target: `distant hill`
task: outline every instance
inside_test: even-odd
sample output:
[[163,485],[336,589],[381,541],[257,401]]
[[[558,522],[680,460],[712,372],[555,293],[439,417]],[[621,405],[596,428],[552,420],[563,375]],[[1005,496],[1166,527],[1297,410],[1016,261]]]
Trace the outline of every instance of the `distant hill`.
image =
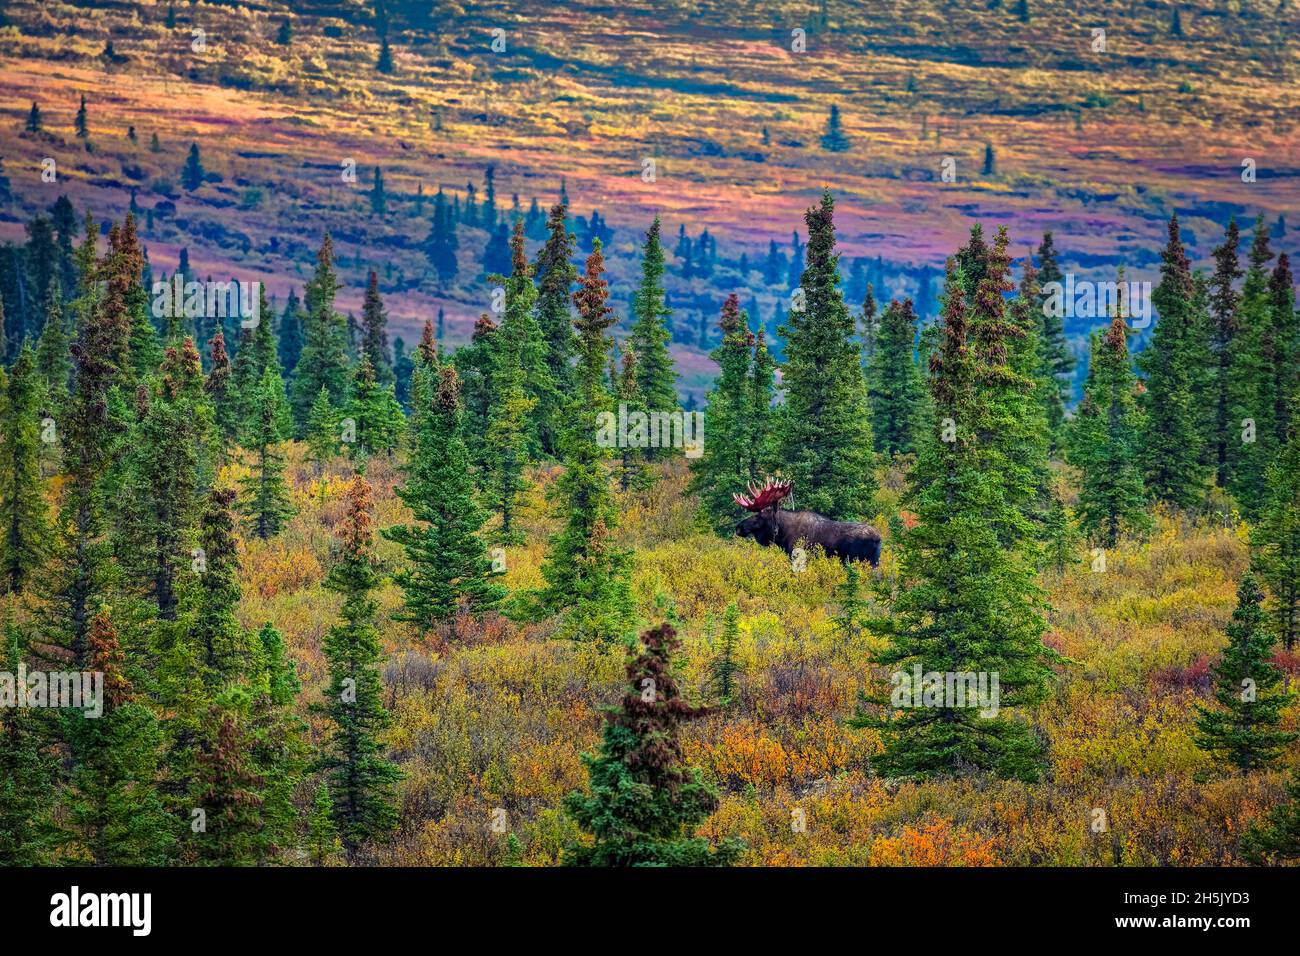
[[[700,397],[714,369],[706,357],[719,304],[732,290],[772,328],[788,307],[790,235],[823,185],[836,192],[846,291],[855,300],[866,283],[933,302],[934,279],[973,221],[1009,224],[1017,256],[1050,228],[1067,267],[1090,273],[1125,265],[1131,277],[1153,278],[1164,219],[1177,210],[1203,264],[1229,215],[1300,218],[1297,64],[1300,13],[1289,0],[1199,0],[1174,7],[1156,2],[894,0],[889,3],[627,2],[509,3],[350,3],[8,3],[0,31],[0,148],[10,193],[0,206],[0,238],[22,240],[22,223],[63,193],[103,218],[122,215],[135,197],[155,271],[170,272],[185,247],[196,272],[261,278],[280,298],[303,283],[325,227],[342,253],[343,306],[358,311],[366,268],[378,267],[394,327],[410,342],[423,319],[445,308],[451,342],[463,340],[491,297],[480,265],[491,229],[461,224],[458,278],[439,286],[421,250],[437,190],[464,208],[472,182],[478,209],[493,167],[497,218],[552,204],[564,183],[583,246],[592,232],[608,237],[614,301],[625,317],[640,236],[658,213],[672,253],[669,279],[684,393]],[[209,180],[192,192],[182,187],[181,172],[191,143],[198,143]],[[377,214],[369,198],[376,168],[382,170],[386,209]],[[773,240],[786,261],[773,283],[763,274]],[[74,114],[85,93],[89,137],[75,136]],[[44,113],[43,133],[23,132],[33,101]],[[838,108],[841,139],[826,138],[831,106]],[[56,160],[58,182],[41,182],[41,161]],[[382,33],[389,43],[392,73],[380,72]],[[1248,158],[1256,168],[1255,182],[1241,181]],[[1078,344],[1088,329],[1069,327]],[[956,181],[942,179],[947,158]]]

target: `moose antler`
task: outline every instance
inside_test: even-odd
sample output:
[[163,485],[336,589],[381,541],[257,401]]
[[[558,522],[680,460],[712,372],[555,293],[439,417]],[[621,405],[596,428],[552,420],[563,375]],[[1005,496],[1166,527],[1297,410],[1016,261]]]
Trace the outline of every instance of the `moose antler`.
[[779,482],[769,478],[762,488],[756,488],[752,482],[747,484],[748,496],[733,493],[733,499],[740,507],[753,512],[760,512],[770,507],[776,506],[780,501],[791,493],[793,485],[792,481]]

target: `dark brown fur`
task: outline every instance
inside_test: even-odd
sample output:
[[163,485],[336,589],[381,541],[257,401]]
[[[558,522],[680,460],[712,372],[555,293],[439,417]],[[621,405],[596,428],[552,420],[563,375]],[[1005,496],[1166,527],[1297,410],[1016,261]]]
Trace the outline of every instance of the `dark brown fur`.
[[791,556],[796,547],[802,546],[808,550],[818,546],[829,556],[837,557],[846,562],[866,560],[874,567],[878,566],[881,549],[881,536],[872,528],[864,523],[835,521],[810,511],[794,511],[770,508],[748,517],[737,525],[736,532],[739,537],[752,537],[763,546],[775,544]]

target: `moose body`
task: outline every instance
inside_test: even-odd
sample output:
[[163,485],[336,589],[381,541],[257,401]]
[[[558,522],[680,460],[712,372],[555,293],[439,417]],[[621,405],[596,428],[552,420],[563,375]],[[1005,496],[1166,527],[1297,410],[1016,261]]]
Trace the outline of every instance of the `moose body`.
[[863,523],[832,520],[814,512],[780,509],[780,502],[791,493],[793,483],[769,481],[761,489],[750,486],[748,495],[732,495],[737,504],[753,514],[737,525],[736,532],[739,537],[752,537],[763,546],[778,545],[791,557],[797,547],[820,548],[829,556],[837,557],[845,562],[866,560],[874,567],[878,566],[881,550],[881,537],[874,529]]
[[737,525],[737,536],[752,537],[763,546],[778,545],[790,556],[797,547],[820,547],[828,556],[837,557],[846,562],[867,560],[873,567],[878,566],[881,550],[881,537],[875,530],[866,524],[833,520],[813,512],[772,509],[766,512],[750,516]]

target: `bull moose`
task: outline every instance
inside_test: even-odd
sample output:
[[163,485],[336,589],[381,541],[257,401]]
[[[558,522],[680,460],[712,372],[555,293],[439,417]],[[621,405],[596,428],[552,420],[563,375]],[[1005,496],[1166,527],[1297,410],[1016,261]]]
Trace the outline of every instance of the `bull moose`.
[[881,550],[881,536],[873,528],[863,523],[832,520],[814,512],[781,509],[780,504],[794,490],[792,481],[778,482],[769,478],[761,489],[748,485],[748,495],[732,494],[736,504],[754,514],[737,523],[736,532],[739,537],[752,537],[762,546],[779,545],[789,556],[801,545],[807,548],[819,547],[829,556],[839,557],[843,562],[867,560],[874,567],[878,566]]

